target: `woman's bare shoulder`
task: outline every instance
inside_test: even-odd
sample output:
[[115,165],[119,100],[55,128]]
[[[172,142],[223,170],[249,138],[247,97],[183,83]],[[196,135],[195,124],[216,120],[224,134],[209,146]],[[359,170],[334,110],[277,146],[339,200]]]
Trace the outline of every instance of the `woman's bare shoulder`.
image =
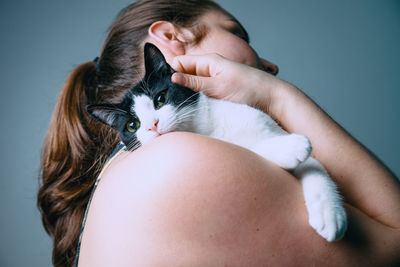
[[[112,251],[112,260],[123,257],[125,261],[136,262],[140,259],[155,259],[153,251],[157,251],[156,256],[169,262],[176,257],[181,260],[183,255],[190,257],[197,255],[211,259],[216,257],[204,254],[217,252],[212,247],[231,247],[234,241],[225,238],[238,236],[238,232],[243,232],[251,228],[254,234],[260,234],[269,228],[261,225],[274,225],[263,221],[257,214],[269,200],[265,196],[273,196],[278,203],[270,206],[277,207],[281,204],[289,207],[288,203],[280,203],[279,199],[280,191],[267,193],[271,183],[278,183],[278,176],[285,175],[284,179],[293,185],[282,191],[293,190],[293,198],[300,202],[297,206],[301,206],[301,193],[297,182],[279,168],[247,150],[224,142],[190,133],[174,133],[160,137],[134,152],[119,155],[105,172],[97,188],[90,208],[83,238],[80,259],[81,263],[90,258],[94,260],[90,255],[107,255],[98,251]],[[266,170],[276,173],[276,179],[266,179]],[[251,242],[251,235],[241,242]],[[108,242],[98,242],[99,238]],[[162,250],[166,255],[159,254]],[[150,253],[148,258],[144,253]],[[204,250],[205,245],[210,249]]]
[[[210,138],[188,133],[173,133],[157,138],[151,143],[132,153],[121,154],[111,165],[104,174],[95,194],[90,208],[83,239],[80,258],[80,266],[141,265],[190,265],[194,263],[210,266],[225,264],[247,266],[278,263],[282,266],[293,264],[300,254],[305,262],[323,263],[315,256],[342,254],[347,252],[335,244],[328,245],[309,227],[300,184],[297,180],[288,173],[246,149]],[[313,253],[307,251],[312,247]]]

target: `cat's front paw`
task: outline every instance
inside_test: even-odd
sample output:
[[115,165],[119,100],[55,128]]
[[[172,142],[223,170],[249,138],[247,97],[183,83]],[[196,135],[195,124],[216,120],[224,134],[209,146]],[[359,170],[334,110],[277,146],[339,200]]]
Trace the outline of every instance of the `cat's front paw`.
[[303,162],[310,156],[312,148],[311,144],[309,140],[306,136],[297,134],[290,134],[286,140],[286,144],[284,145],[288,147],[288,153],[286,157],[286,159],[282,167],[286,169],[295,169],[299,164]]
[[309,205],[309,224],[315,229],[317,233],[329,242],[340,240],[344,235],[347,228],[347,217],[345,209],[342,205],[334,205],[328,201],[317,201]]

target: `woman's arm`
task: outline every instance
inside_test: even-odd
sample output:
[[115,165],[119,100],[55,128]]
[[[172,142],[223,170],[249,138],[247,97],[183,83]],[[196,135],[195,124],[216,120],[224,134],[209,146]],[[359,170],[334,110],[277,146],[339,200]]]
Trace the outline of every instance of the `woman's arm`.
[[397,179],[378,159],[351,136],[311,100],[299,90],[293,86],[287,85],[280,90],[282,90],[280,98],[284,104],[279,108],[275,116],[279,119],[281,124],[289,131],[303,134],[309,137],[313,146],[313,153],[323,164],[338,184],[347,202],[358,208],[367,215],[381,223],[390,227],[400,229],[400,187]]
[[210,96],[247,104],[260,108],[269,114],[280,123],[280,125],[288,131],[306,135],[311,140],[314,156],[322,162],[338,185],[347,202],[353,205],[367,215],[379,222],[389,227],[400,229],[400,187],[397,178],[366,149],[361,145],[336,123],[309,98],[296,87],[272,75],[257,69],[231,61],[215,54],[201,56],[180,56],[175,58],[172,64],[175,69],[184,73],[177,73],[171,78],[175,82],[198,91],[202,91]]
[[396,266],[399,262],[400,237],[399,232],[381,225],[351,206],[346,204],[349,215],[349,227],[344,239],[339,242],[327,243],[309,226],[301,186],[298,181],[287,172],[246,149],[214,139],[189,133],[172,133],[160,137],[134,152],[119,156],[105,172],[92,201],[83,238],[79,266],[261,266]]

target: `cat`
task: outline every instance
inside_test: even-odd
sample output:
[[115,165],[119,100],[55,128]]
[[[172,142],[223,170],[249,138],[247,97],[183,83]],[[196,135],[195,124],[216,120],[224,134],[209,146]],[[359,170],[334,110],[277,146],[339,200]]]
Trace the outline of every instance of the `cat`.
[[162,134],[175,131],[187,131],[215,138],[244,147],[258,154],[281,167],[293,173],[302,183],[306,207],[309,215],[309,224],[315,229],[317,233],[329,242],[341,239],[347,227],[347,216],[337,187],[321,164],[315,159],[310,157],[311,149],[311,144],[308,138],[303,135],[286,133],[268,114],[246,105],[208,97],[202,93],[197,93],[188,88],[180,86],[171,82],[171,75],[175,72],[170,66],[156,46],[146,42],[144,49],[145,75],[143,79],[129,90],[119,104],[93,104],[86,107],[88,113],[94,118],[118,131],[121,141],[131,152]]

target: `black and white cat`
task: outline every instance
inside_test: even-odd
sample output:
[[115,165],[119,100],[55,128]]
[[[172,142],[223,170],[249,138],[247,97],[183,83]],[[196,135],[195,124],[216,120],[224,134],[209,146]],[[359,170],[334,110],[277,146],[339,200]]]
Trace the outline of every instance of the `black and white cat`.
[[328,241],[338,240],[343,237],[347,224],[347,216],[336,186],[323,167],[316,159],[309,157],[311,152],[311,145],[307,137],[297,134],[288,134],[268,115],[257,109],[244,105],[207,97],[202,93],[197,93],[185,87],[172,83],[170,79],[174,71],[167,63],[163,55],[154,45],[147,43],[144,48],[145,69],[146,73],[143,79],[127,92],[120,104],[96,104],[87,106],[88,113],[96,119],[117,130],[122,141],[129,150],[134,150],[162,134],[175,131],[186,131],[208,136],[232,143],[246,148],[262,156],[283,168],[291,171],[302,183],[305,201],[308,212],[310,225],[324,238]]

